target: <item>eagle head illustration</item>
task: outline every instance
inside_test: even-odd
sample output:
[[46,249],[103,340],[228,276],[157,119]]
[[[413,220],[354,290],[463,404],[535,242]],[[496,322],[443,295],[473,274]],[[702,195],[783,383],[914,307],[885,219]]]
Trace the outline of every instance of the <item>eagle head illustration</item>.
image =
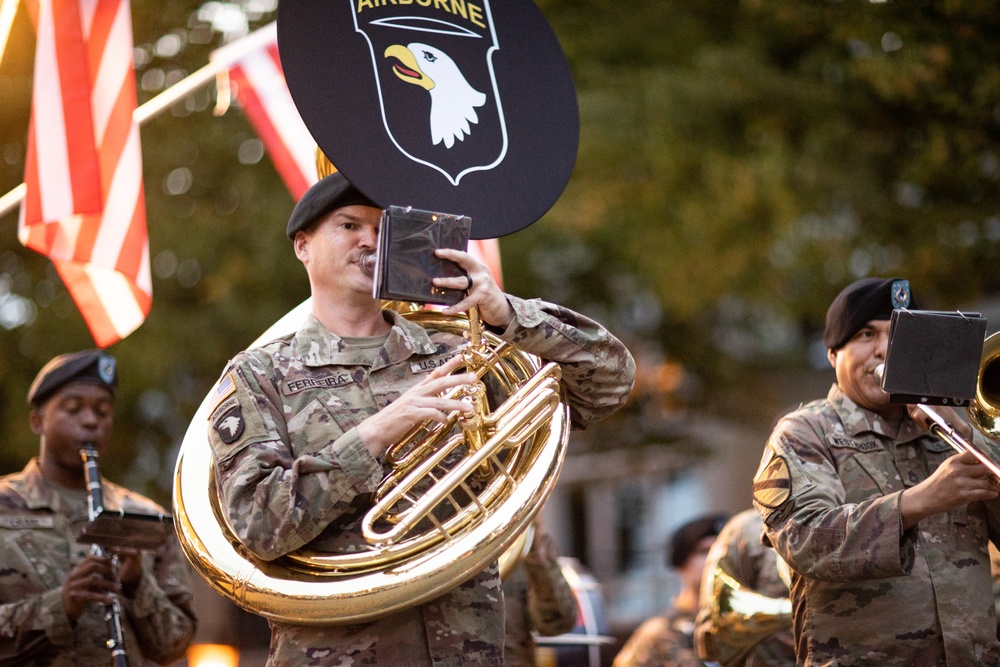
[[479,123],[476,108],[484,105],[487,99],[486,95],[474,89],[468,82],[452,58],[442,50],[426,44],[414,42],[407,45],[391,45],[384,51],[385,58],[394,58],[393,70],[398,78],[428,90],[431,98],[430,127],[433,144],[444,143],[447,148],[451,148],[457,140],[461,141],[471,132],[470,123]]

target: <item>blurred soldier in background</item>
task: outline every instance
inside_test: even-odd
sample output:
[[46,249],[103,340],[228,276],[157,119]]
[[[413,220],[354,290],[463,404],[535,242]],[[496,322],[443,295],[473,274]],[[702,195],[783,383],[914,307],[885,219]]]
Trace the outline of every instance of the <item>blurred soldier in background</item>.
[[778,559],[773,549],[761,543],[762,521],[756,510],[750,509],[736,514],[724,527],[715,541],[706,561],[695,631],[696,651],[703,660],[717,662],[727,667],[795,667],[795,656],[792,635],[788,586],[780,573]]
[[613,667],[704,667],[694,650],[694,633],[700,586],[707,555],[727,519],[725,515],[711,515],[698,518],[681,525],[673,534],[668,553],[668,565],[678,573],[681,585],[679,592],[664,615],[648,619],[632,635],[615,658]]
[[[40,438],[40,453],[21,472],[0,478],[0,664],[23,664],[69,667],[110,664],[109,627],[104,608],[117,596],[121,604],[125,651],[133,666],[143,665],[144,658],[164,665],[182,658],[196,630],[188,568],[172,535],[156,552],[119,549],[120,574],[116,578],[110,558],[91,554],[91,545],[76,541],[89,519],[87,487],[81,450],[87,442],[101,453],[111,440],[117,371],[114,358],[99,349],[58,356],[41,369],[28,393],[30,427]],[[161,515],[165,511],[147,498],[102,479],[104,508]]]
[[532,667],[536,666],[534,632],[542,636],[552,636],[570,632],[576,623],[578,612],[578,606],[572,589],[563,574],[557,559],[558,555],[556,545],[538,517],[534,524],[534,533],[529,550],[518,562],[502,582],[505,606],[505,633],[504,666],[509,667]]
[[988,546],[989,550],[992,580],[992,585],[994,600],[994,607],[997,618],[997,636],[1000,640],[1000,551],[991,541]]

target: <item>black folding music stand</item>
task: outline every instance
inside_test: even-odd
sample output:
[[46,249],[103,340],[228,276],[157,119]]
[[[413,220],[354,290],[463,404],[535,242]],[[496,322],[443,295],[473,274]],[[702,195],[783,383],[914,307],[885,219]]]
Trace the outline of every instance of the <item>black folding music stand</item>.
[[975,397],[978,373],[984,342],[987,322],[979,313],[954,311],[948,312],[899,309],[892,312],[882,388],[888,392],[892,403],[965,406]]

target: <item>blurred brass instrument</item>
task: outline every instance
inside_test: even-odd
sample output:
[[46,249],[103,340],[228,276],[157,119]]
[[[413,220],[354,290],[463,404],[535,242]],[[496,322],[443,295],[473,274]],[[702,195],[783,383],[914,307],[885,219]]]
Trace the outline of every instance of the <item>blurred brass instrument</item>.
[[706,641],[711,643],[712,658],[725,667],[740,664],[758,643],[772,634],[790,628],[792,608],[790,598],[771,598],[751,590],[743,586],[716,564],[708,576],[705,585],[710,587],[709,611],[714,631]]
[[[428,311],[407,312],[404,316],[428,328],[467,336],[471,343],[462,350],[466,368],[481,379],[475,385],[453,389],[451,395],[474,404],[474,415],[467,419],[454,412],[446,425],[429,422],[419,426],[385,453],[390,470],[377,490],[362,525],[367,546],[356,552],[330,553],[302,549],[271,562],[260,561],[241,546],[219,505],[206,426],[209,395],[189,427],[176,463],[173,503],[176,527],[181,546],[196,571],[218,591],[249,611],[272,619],[303,624],[336,624],[368,621],[435,598],[486,567],[510,547],[529,526],[553,487],[564,460],[569,428],[569,413],[560,393],[561,369],[515,348],[483,329],[474,308],[469,318]],[[254,346],[296,329],[307,311],[308,301],[267,330]],[[496,407],[488,403],[484,382],[506,398]]]
[[[972,426],[992,440],[1000,439],[1000,424],[997,419],[1000,415],[1000,331],[987,337],[984,343],[977,378],[975,396],[966,407],[966,412]],[[932,423],[930,430],[940,437],[958,452],[970,451],[992,474],[996,482],[1000,484],[1000,464],[985,451],[971,441],[965,438],[936,411],[930,406],[918,403],[916,407],[926,414]],[[882,383],[884,374],[884,364],[880,364],[875,370],[875,376]]]

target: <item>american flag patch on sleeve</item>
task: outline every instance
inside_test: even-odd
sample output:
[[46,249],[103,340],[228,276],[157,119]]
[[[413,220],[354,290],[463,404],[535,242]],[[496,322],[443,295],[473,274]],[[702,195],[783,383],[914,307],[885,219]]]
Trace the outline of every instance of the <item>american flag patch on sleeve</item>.
[[220,381],[212,395],[211,406],[208,412],[209,419],[220,403],[226,398],[236,391],[236,386],[231,373],[227,373]]

